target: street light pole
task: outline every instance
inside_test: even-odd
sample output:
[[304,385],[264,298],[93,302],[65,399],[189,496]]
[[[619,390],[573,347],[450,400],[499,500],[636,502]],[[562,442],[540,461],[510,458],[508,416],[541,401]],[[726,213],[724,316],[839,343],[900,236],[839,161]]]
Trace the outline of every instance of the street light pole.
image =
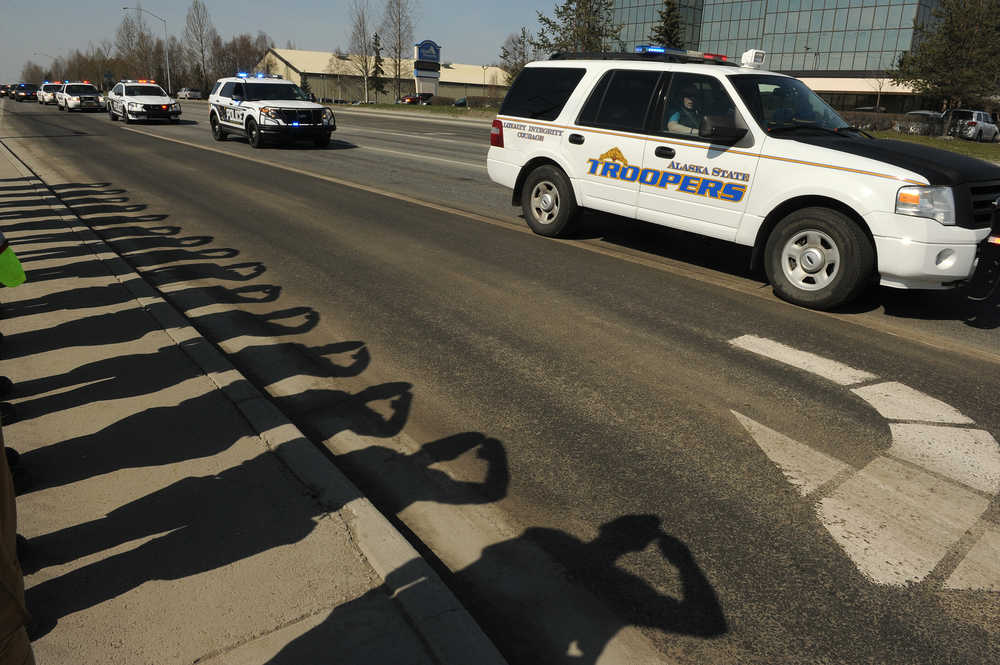
[[123,7],[123,11],[125,11],[133,9],[137,11],[144,12],[157,19],[163,23],[165,40],[164,44],[165,48],[165,58],[167,81],[167,92],[169,97],[172,88],[171,83],[169,61],[169,38],[167,32],[167,24],[166,20],[141,7]]
[[489,65],[480,65],[483,70],[483,89],[484,105],[486,102],[484,101],[488,98],[486,84],[486,73]]

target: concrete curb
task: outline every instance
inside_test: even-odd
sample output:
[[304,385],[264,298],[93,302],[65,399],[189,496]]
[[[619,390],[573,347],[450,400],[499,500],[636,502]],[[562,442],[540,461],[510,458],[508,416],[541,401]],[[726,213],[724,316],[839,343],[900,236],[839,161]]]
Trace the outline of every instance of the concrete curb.
[[[342,511],[356,546],[383,580],[414,629],[437,661],[443,665],[463,665],[472,662],[482,665],[505,665],[506,661],[468,612],[430,566],[361,492],[271,401],[232,365],[222,352],[199,333],[181,313],[160,296],[155,289],[62,202],[50,188],[1,140],[0,151],[33,186],[43,202],[79,237],[90,251],[129,292],[197,366],[207,375],[239,410],[267,449],[272,451],[325,509]],[[356,437],[352,432],[346,431],[338,435]]]

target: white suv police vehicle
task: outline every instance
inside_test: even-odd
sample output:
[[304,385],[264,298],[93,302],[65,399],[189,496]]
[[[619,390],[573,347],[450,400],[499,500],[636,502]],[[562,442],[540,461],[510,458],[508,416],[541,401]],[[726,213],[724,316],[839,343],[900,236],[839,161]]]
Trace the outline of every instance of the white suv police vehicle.
[[275,75],[258,74],[252,77],[242,74],[218,80],[209,95],[209,120],[214,140],[225,140],[228,134],[245,135],[252,147],[260,149],[269,138],[283,141],[310,140],[319,148],[329,145],[331,133],[336,129],[334,114],[326,107],[313,102],[298,86]]
[[132,121],[156,119],[165,119],[174,123],[178,122],[182,112],[180,104],[172,98],[153,80],[125,80],[116,84],[108,94],[106,104],[109,117],[113,122],[120,118],[127,124]]
[[634,54],[596,55],[555,54],[551,60],[530,63],[513,83],[492,126],[487,169],[492,180],[513,190],[513,205],[520,205],[531,229],[544,236],[568,234],[580,206],[652,222],[752,247],[752,266],[762,263],[776,295],[795,304],[827,310],[852,299],[874,281],[896,288],[940,289],[968,283],[981,257],[998,246],[1000,228],[990,235],[996,207],[1000,205],[1000,166],[949,152],[899,141],[875,139],[845,122],[799,79],[762,70],[764,51],[748,51],[738,66],[717,56],[657,47]]

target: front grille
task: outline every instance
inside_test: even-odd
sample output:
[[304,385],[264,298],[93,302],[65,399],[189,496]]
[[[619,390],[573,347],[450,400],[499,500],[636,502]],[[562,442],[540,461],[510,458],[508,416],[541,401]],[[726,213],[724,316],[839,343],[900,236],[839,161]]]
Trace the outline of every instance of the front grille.
[[144,105],[144,110],[147,115],[163,115],[165,116],[170,114],[170,105],[166,105],[166,109],[163,105]]
[[282,109],[280,112],[280,118],[286,124],[291,124],[295,122],[302,124],[322,124],[323,109]]
[[970,183],[969,189],[972,207],[972,217],[975,228],[982,228],[991,226],[995,209],[993,204],[1000,196],[1000,180],[993,181]]

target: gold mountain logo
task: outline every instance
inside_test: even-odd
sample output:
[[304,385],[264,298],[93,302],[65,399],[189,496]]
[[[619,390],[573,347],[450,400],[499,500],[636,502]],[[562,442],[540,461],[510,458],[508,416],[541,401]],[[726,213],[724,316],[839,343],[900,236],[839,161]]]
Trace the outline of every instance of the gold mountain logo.
[[598,161],[615,161],[619,162],[624,166],[628,168],[629,164],[622,152],[618,147],[614,147],[601,155]]

